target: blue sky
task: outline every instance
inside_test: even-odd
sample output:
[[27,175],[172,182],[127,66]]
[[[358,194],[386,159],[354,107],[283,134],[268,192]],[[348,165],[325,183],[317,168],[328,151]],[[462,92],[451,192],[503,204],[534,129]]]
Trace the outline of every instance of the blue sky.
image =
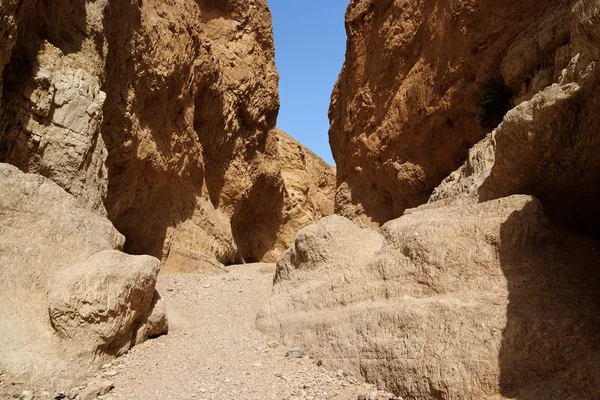
[[327,114],[332,90],[342,67],[345,55],[346,39],[344,24],[344,16],[349,0],[267,0],[273,19],[276,59],[277,66],[280,76],[280,88],[281,106],[277,126],[287,132],[330,164],[334,163],[329,145],[328,134],[329,123]]

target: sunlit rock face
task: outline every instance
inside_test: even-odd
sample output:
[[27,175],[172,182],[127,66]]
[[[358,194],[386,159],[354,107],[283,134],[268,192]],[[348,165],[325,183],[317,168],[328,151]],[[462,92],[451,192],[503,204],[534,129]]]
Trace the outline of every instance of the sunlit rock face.
[[[75,196],[82,205],[106,215],[127,238],[125,250],[137,254],[151,254],[164,260],[168,269],[183,271],[222,271],[221,262],[273,259],[290,244],[298,228],[331,212],[332,206],[306,202],[302,204],[288,197],[282,164],[287,169],[288,150],[308,154],[307,150],[280,146],[275,124],[279,106],[277,72],[275,68],[271,18],[266,2],[176,0],[166,1],[88,1],[4,2],[0,8],[3,20],[0,42],[3,50],[0,62],[3,80],[0,128],[0,160],[48,177]],[[320,186],[320,175],[309,171],[304,179],[317,179],[304,187]],[[299,176],[312,167],[297,164]],[[298,222],[288,211],[302,219]],[[298,211],[306,204],[306,213]],[[258,227],[255,221],[267,221]]]

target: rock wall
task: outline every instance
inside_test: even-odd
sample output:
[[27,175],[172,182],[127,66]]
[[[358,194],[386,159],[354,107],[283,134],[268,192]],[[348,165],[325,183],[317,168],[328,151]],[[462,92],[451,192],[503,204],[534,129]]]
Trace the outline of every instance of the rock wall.
[[569,41],[569,20],[572,1],[517,1],[500,3],[491,1],[352,0],[346,13],[346,28],[348,35],[346,61],[333,93],[330,111],[330,140],[337,168],[336,212],[367,226],[376,226],[401,215],[405,209],[425,203],[433,190],[446,176],[465,161],[469,149],[497,125],[510,106],[502,101],[502,93],[492,94],[490,111],[482,109],[482,93],[502,76],[511,88],[504,88],[501,82],[497,90],[510,90],[526,98],[528,92],[534,93],[549,84],[570,60],[569,53],[563,46]]
[[10,163],[26,171],[39,173],[52,179],[79,199],[87,207],[105,213],[103,202],[107,192],[106,150],[100,130],[102,110],[106,96],[101,90],[103,69],[102,51],[103,13],[107,1],[36,1],[24,0],[3,2],[0,6],[3,33],[1,38],[3,51],[0,67],[4,84],[0,109],[0,161]]
[[0,367],[7,376],[3,380],[22,383],[31,387],[62,390],[67,390],[78,384],[101,365],[126,352],[130,347],[151,337],[166,333],[167,325],[165,310],[155,286],[160,261],[150,256],[130,256],[120,252],[125,239],[106,218],[77,204],[76,199],[53,182],[38,175],[21,173],[15,166],[0,164],[0,281]]
[[[528,399],[599,398],[596,361],[600,342],[596,333],[600,327],[598,290],[600,253],[598,238],[600,151],[598,116],[599,84],[597,26],[600,4],[596,1],[577,1],[560,14],[550,6],[534,18],[538,22],[522,30],[498,57],[495,66],[512,91],[511,108],[494,130],[469,150],[466,162],[442,181],[424,205],[403,211],[403,215],[384,224],[376,231],[362,227],[343,217],[331,216],[300,231],[294,244],[278,261],[273,295],[257,315],[257,326],[288,346],[298,346],[330,368],[340,368],[386,388],[405,399]],[[365,205],[339,202],[349,184],[343,182],[337,189],[336,208],[364,226],[379,220]],[[479,30],[507,25],[507,31],[496,31],[496,40],[524,20],[502,20],[504,8],[513,7],[517,17],[521,7],[530,3],[497,4],[498,20],[470,28]],[[367,134],[335,142],[346,150],[356,145],[366,163],[374,153],[364,147]],[[406,131],[399,148],[412,152],[431,151],[430,162],[437,163],[436,154],[426,141],[421,148]],[[456,112],[466,118],[460,92],[443,108],[444,115]],[[340,95],[345,71],[333,100],[354,111],[353,96]],[[447,15],[453,7],[437,4],[436,15]],[[382,9],[391,12],[399,2],[386,2]],[[406,15],[407,24],[413,22],[412,14],[395,14],[390,20]],[[502,90],[493,96],[506,94],[504,85],[488,85]],[[390,86],[383,86],[371,96],[375,99]],[[470,13],[462,11],[454,17],[457,22]],[[470,2],[474,11],[486,2]],[[458,50],[464,37],[455,33]],[[443,128],[423,135],[445,134]],[[344,167],[338,164],[338,185]],[[377,130],[367,140],[378,141]],[[377,175],[368,179],[380,186]],[[422,42],[423,49],[437,42]],[[384,186],[387,178],[383,171],[380,176]],[[397,56],[394,66],[406,60]],[[347,14],[353,16],[355,1]],[[369,170],[361,163],[358,172]],[[421,91],[431,87],[421,82]],[[368,4],[376,11],[378,2]],[[376,187],[367,192],[375,197]],[[385,29],[394,25],[381,22]],[[461,31],[468,39],[470,30]]]
[[[279,105],[271,22],[266,2],[195,0],[147,1],[40,1],[25,0],[4,2],[0,7],[3,86],[0,114],[0,160],[52,179],[87,207],[106,215],[126,237],[125,251],[135,254],[150,254],[164,260],[167,270],[188,271],[221,271],[221,263],[272,259],[293,241],[293,234],[285,225],[299,227],[332,210],[316,209],[307,201],[305,212],[298,212],[298,202],[287,197],[281,162],[290,158],[278,144],[278,134],[274,129]],[[296,222],[287,210],[303,220]],[[305,187],[321,184],[315,180]],[[256,226],[255,220],[269,222]]]

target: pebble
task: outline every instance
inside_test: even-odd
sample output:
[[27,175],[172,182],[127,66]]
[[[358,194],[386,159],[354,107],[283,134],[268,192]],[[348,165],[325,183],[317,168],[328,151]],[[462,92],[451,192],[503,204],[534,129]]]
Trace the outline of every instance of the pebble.
[[89,383],[86,387],[80,394],[79,400],[95,400],[99,396],[107,394],[114,386],[112,381],[104,380],[95,380]]
[[302,349],[298,348],[291,348],[287,350],[286,355],[287,358],[300,358],[303,356],[303,352]]
[[22,400],[33,400],[34,396],[34,392],[29,390],[24,390],[21,395]]
[[113,377],[117,375],[119,373],[115,370],[111,370],[104,372],[102,375],[105,377]]
[[78,397],[80,393],[80,389],[78,388],[72,388],[68,395],[68,398],[72,400],[77,398],[77,395]]

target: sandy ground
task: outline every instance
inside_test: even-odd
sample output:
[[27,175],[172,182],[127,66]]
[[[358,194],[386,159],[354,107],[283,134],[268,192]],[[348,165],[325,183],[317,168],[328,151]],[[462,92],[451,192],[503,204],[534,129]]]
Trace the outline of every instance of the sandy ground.
[[276,400],[295,399],[357,399],[360,394],[369,393],[370,388],[344,375],[342,371],[327,371],[308,358],[291,359],[284,357],[287,350],[254,328],[256,311],[268,297],[272,286],[272,273],[264,273],[265,263],[227,267],[228,273],[216,276],[192,274],[160,274],[158,287],[167,304],[171,330],[169,334],[136,347],[127,355],[104,367],[102,375],[113,382],[115,387],[104,399],[152,400],[177,399],[272,399]]

